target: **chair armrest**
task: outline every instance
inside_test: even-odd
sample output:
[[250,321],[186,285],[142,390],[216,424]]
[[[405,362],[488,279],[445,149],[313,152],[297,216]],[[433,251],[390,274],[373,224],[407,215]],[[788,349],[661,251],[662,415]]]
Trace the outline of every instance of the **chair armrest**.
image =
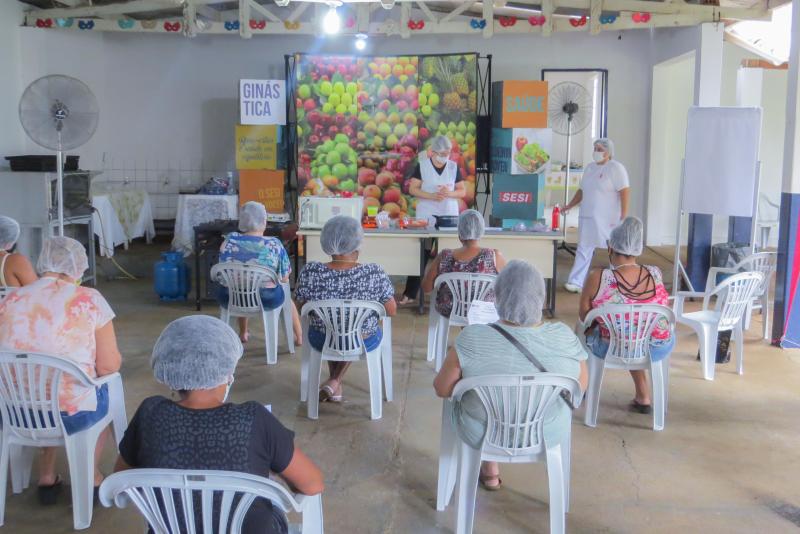
[[121,381],[121,375],[118,371],[110,374],[99,377],[92,380],[93,384],[97,387],[119,380]]

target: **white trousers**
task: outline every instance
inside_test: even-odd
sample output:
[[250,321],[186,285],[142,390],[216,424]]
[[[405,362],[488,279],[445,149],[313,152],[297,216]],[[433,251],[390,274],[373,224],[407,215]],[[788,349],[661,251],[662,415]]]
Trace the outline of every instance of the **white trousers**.
[[574,264],[568,278],[568,283],[582,288],[591,265],[593,255],[595,247],[591,245],[585,245],[579,242],[576,252]]

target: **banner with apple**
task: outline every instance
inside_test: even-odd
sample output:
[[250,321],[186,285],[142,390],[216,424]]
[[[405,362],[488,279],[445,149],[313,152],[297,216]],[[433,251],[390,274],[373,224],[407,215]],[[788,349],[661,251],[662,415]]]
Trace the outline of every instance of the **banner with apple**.
[[296,72],[298,179],[301,196],[364,196],[364,207],[379,206],[394,218],[415,215],[416,199],[408,194],[409,180],[420,154],[424,155],[428,142],[437,135],[447,135],[453,143],[451,159],[457,163],[467,189],[467,196],[461,203],[461,211],[475,203],[476,125],[477,112],[477,54],[382,57],[298,55]]

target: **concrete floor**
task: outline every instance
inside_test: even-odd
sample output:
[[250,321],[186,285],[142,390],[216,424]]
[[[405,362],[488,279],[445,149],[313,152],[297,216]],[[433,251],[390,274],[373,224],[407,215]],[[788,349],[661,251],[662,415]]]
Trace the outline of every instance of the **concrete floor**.
[[[608,372],[604,381],[597,429],[582,425],[583,409],[576,411],[573,434],[572,505],[566,521],[570,532],[790,532],[800,527],[800,462],[797,449],[800,438],[798,387],[800,380],[800,353],[775,349],[760,339],[761,321],[756,316],[745,342],[745,376],[735,375],[733,364],[719,366],[714,383],[702,380],[695,338],[682,328],[672,362],[670,404],[665,431],[653,433],[651,417],[629,413],[625,407],[633,395],[631,380],[622,372]],[[432,391],[433,369],[425,360],[427,318],[402,309],[394,323],[394,362],[395,402],[384,405],[383,420],[370,422],[366,366],[355,364],[346,379],[344,405],[322,404],[319,421],[309,421],[299,400],[299,357],[282,352],[276,366],[266,367],[261,332],[257,330],[239,367],[231,396],[233,401],[255,400],[273,405],[273,412],[296,433],[297,444],[318,463],[326,474],[325,526],[328,533],[417,533],[452,532],[455,506],[440,514],[434,511],[441,404]],[[146,396],[170,393],[154,381],[148,363],[151,347],[163,327],[172,319],[197,312],[187,304],[160,304],[153,293],[151,279],[136,282],[118,280],[101,283],[100,288],[118,314],[115,323],[122,354],[128,416]],[[478,492],[475,532],[548,532],[548,497],[545,465],[532,464],[502,469],[504,488],[496,493]],[[71,532],[72,521],[68,491],[56,507],[39,507],[33,488],[7,498],[4,531],[18,533]],[[142,532],[142,523],[136,511],[98,508],[89,532],[122,534]],[[557,319],[571,325],[576,321],[577,297],[559,291]],[[153,257],[154,248],[139,245],[126,254]],[[108,473],[114,463],[115,453],[107,449],[102,466]],[[562,279],[569,268],[571,257],[560,257]],[[665,261],[648,252],[645,261],[665,266]],[[69,473],[61,455],[59,472]],[[216,314],[216,307],[209,304],[203,312]]]

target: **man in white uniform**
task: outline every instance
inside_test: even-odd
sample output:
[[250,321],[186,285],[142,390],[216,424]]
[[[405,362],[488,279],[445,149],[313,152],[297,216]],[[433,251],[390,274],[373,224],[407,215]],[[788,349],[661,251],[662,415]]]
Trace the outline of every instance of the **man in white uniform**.
[[614,145],[610,139],[602,138],[594,142],[593,162],[585,167],[579,190],[565,208],[564,213],[580,204],[578,245],[574,264],[565,287],[569,292],[580,293],[589,269],[595,248],[606,247],[611,231],[627,216],[630,184],[628,174],[624,166],[614,159]]

